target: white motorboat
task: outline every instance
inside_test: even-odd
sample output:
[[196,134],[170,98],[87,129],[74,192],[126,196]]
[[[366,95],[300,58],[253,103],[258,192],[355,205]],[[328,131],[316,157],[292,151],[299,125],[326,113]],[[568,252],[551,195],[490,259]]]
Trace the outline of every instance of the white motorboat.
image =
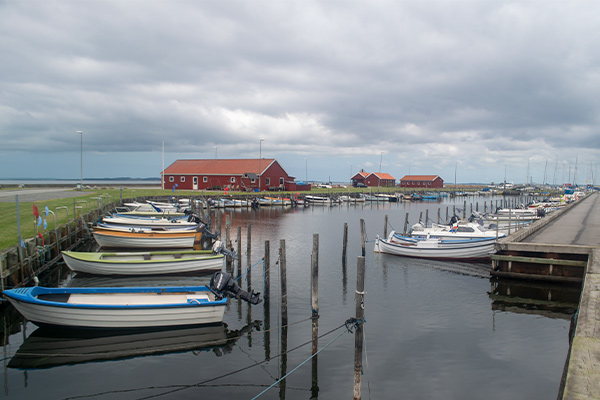
[[392,231],[387,239],[376,238],[374,252],[410,257],[453,260],[480,260],[487,259],[496,251],[494,246],[496,238],[484,238],[464,240],[449,240],[429,238],[421,240],[413,238],[403,237],[398,235]]

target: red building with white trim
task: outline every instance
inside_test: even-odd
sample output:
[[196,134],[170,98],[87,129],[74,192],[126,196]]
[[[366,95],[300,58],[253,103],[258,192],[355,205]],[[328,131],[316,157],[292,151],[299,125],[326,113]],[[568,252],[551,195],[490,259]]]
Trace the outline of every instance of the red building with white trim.
[[165,189],[191,190],[224,189],[252,191],[259,190],[286,190],[290,191],[301,190],[310,190],[310,185],[300,186],[295,183],[294,178],[288,174],[275,159],[194,159],[190,160],[177,160],[161,173]]
[[443,179],[437,175],[405,175],[400,181],[399,186],[403,188],[424,189],[443,188]]

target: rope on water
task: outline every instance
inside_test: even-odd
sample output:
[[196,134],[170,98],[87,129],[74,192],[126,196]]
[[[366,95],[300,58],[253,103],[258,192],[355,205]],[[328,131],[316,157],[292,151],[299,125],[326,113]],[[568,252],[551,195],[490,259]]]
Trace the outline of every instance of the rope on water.
[[263,257],[256,263],[246,270],[246,272],[245,272],[235,279],[235,280],[239,280],[251,270],[257,265],[262,262],[264,263],[264,257]]

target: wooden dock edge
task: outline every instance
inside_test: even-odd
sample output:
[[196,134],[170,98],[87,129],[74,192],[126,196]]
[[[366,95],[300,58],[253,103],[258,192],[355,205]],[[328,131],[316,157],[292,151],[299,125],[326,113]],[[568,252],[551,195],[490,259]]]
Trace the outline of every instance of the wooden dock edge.
[[575,333],[572,340],[565,368],[565,375],[564,386],[558,398],[565,400],[600,399],[600,248],[594,248],[590,254],[582,291],[576,323]]
[[536,221],[528,227],[517,231],[499,240],[496,246],[499,249],[506,249],[507,245],[516,244],[514,243],[519,242],[533,233],[539,230],[548,224],[566,213],[582,201],[588,198],[590,194],[582,199],[568,204],[560,209],[552,213],[547,216]]

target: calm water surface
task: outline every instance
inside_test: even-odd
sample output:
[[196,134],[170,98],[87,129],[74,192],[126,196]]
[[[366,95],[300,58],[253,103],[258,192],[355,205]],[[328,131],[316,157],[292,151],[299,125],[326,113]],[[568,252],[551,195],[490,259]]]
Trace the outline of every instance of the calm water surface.
[[[234,210],[223,216],[223,228],[229,220],[232,238],[236,239],[238,226],[242,228],[242,261],[247,268],[247,226],[252,225],[251,265],[253,286],[262,292],[264,243],[270,240],[271,258],[271,309],[231,301],[223,325],[130,334],[82,334],[38,328],[8,310],[3,316],[5,331],[3,354],[4,397],[14,399],[141,399],[254,398],[283,375],[291,372],[287,379],[258,397],[262,399],[353,398],[354,337],[342,325],[354,315],[357,257],[361,254],[359,219],[364,219],[367,227],[364,370],[362,389],[364,399],[556,399],[568,347],[570,304],[556,310],[527,301],[509,306],[495,298],[489,276],[490,264],[457,263],[410,259],[373,253],[373,240],[383,234],[385,215],[389,216],[389,229],[402,230],[406,213],[413,224],[427,207],[436,220],[439,207],[444,218],[447,205],[452,212],[453,203],[394,204],[290,209]],[[53,272],[46,285],[153,285],[206,283],[208,277],[100,278],[73,275],[64,269]],[[320,337],[318,361],[301,364],[311,356],[311,334],[310,271],[313,234],[319,234],[319,331]],[[288,329],[280,329],[278,255],[281,238],[286,242],[289,323]],[[349,226],[348,267],[342,269],[342,243],[344,222]]]

